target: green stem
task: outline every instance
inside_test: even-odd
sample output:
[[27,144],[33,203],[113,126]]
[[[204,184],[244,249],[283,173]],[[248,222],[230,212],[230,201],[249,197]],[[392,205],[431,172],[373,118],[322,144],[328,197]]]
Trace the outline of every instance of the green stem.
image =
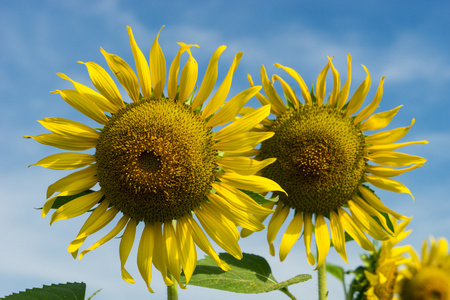
[[177,282],[173,276],[169,273],[168,272],[168,276],[170,280],[174,283],[172,286],[167,286],[167,299],[170,300],[178,300],[178,289]]
[[328,293],[327,289],[326,272],[326,266],[325,261],[320,268],[318,270],[318,282],[319,296],[319,300],[327,300]]
[[283,288],[279,290],[284,293],[290,298],[293,300],[297,300],[293,294],[291,294],[287,288],[287,287]]

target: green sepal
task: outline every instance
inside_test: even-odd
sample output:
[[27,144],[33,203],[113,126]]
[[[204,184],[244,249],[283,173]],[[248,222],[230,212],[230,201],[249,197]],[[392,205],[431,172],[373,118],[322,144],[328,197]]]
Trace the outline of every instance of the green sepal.
[[246,190],[240,190],[249,196],[256,202],[261,205],[261,204],[265,204],[274,203],[278,202],[279,198],[278,196],[268,199],[258,193]]
[[[213,259],[207,256],[203,259],[197,262],[197,266],[188,284],[203,287],[238,293],[252,294],[263,293],[279,290],[285,294],[290,295],[287,289],[288,286],[311,279],[311,275],[307,274],[298,275],[288,280],[278,283],[272,274],[270,266],[263,257],[252,254],[243,253],[243,258],[238,260],[227,253],[220,253],[219,257],[231,267],[231,270],[225,272],[215,263]],[[185,278],[183,273],[181,276],[181,283],[186,283]]]
[[[77,194],[68,196],[57,196],[51,208],[52,209],[57,209],[63,205],[77,198],[93,192],[95,192],[92,190],[87,190]],[[39,209],[43,209],[43,207],[39,207],[41,208],[36,208]],[[103,198],[99,201],[102,201],[104,197],[101,197]]]
[[62,300],[60,299],[69,300],[84,300],[86,288],[86,284],[82,282],[81,283],[76,282],[72,283],[58,284],[53,284],[49,286],[44,285],[42,288],[27,289],[18,293],[14,293],[2,299],[9,300]]

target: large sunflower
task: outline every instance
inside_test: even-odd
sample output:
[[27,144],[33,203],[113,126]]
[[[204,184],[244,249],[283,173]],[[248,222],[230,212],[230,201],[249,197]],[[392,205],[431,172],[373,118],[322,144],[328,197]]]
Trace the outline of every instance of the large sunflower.
[[[96,91],[61,74],[59,76],[73,83],[75,90],[55,90],[67,103],[104,127],[98,130],[74,121],[60,118],[46,118],[38,122],[53,133],[27,137],[47,145],[67,150],[80,151],[95,148],[95,154],[67,152],[50,155],[33,164],[51,169],[68,170],[83,168],[51,184],[47,192],[48,199],[43,208],[43,217],[49,212],[58,196],[76,195],[75,199],[59,207],[51,216],[51,222],[76,217],[89,212],[89,216],[67,250],[75,257],[86,238],[120,217],[111,231],[79,255],[80,259],[88,252],[117,236],[121,236],[119,248],[122,278],[133,284],[133,279],[124,267],[135,239],[137,223],[142,222],[144,226],[139,243],[137,257],[138,268],[150,292],[151,270],[153,265],[160,271],[167,285],[173,285],[168,272],[179,282],[182,267],[188,283],[196,265],[196,245],[215,260],[224,271],[229,269],[226,263],[220,260],[204,232],[223,249],[239,259],[243,256],[237,242],[239,237],[236,226],[258,231],[265,228],[257,218],[271,214],[271,210],[260,206],[241,190],[257,192],[281,191],[280,186],[271,180],[255,175],[259,170],[273,162],[273,158],[257,161],[248,157],[257,154],[256,145],[272,136],[272,132],[248,132],[270,114],[270,105],[265,106],[235,121],[237,114],[244,104],[259,91],[261,87],[253,87],[241,92],[224,104],[230,88],[233,75],[239,63],[242,53],[236,54],[230,68],[223,81],[203,109],[203,105],[211,93],[217,78],[219,57],[226,47],[221,45],[213,54],[198,92],[194,93],[199,68],[189,48],[199,46],[180,43],[180,48],[169,69],[166,98],[163,93],[166,77],[166,62],[158,41],[159,32],[150,50],[149,64],[136,43],[131,28],[127,27],[138,76],[121,57],[101,50],[108,65],[131,99],[131,105],[124,101],[114,81],[102,67],[93,62],[81,63],[86,66]],[[180,57],[184,52],[189,55],[180,75]],[[83,193],[97,184],[101,187],[98,191]],[[214,127],[223,125],[232,122],[213,134]]]
[[[382,213],[390,214],[399,219],[407,218],[387,208],[365,183],[390,191],[412,194],[406,186],[390,178],[422,166],[426,162],[423,158],[393,151],[404,146],[414,144],[426,144],[427,141],[395,143],[407,134],[414,122],[409,126],[367,135],[365,132],[381,129],[388,125],[400,107],[372,115],[382,99],[384,77],[382,77],[373,101],[357,114],[369,90],[371,81],[369,73],[365,67],[366,77],[347,103],[351,79],[351,58],[348,54],[348,77],[342,88],[340,76],[330,59],[318,77],[315,90],[310,92],[301,76],[293,69],[277,64],[275,66],[284,70],[299,84],[304,103],[300,102],[292,87],[276,74],[270,82],[263,65],[261,69],[261,80],[267,97],[259,93],[255,94],[262,105],[271,104],[271,113],[277,117],[273,120],[267,118],[254,131],[275,133],[274,137],[262,142],[259,157],[262,161],[273,157],[278,160],[261,171],[262,175],[275,181],[286,191],[287,195],[279,192],[273,193],[280,198],[268,226],[267,238],[270,248],[270,254],[274,255],[273,241],[292,208],[294,216],[282,238],[279,255],[283,261],[302,232],[306,248],[307,260],[312,266],[316,260],[311,252],[312,237],[314,232],[318,253],[317,269],[323,264],[330,247],[330,234],[326,219],[328,218],[334,248],[346,262],[345,231],[363,248],[371,251],[375,250],[365,233],[378,240],[386,239],[392,232],[387,225],[386,220]],[[333,88],[330,95],[326,99],[326,76],[330,67],[333,75]],[[279,81],[287,100],[286,105],[273,86],[274,81]],[[241,234],[245,236],[252,232],[244,229]],[[252,109],[244,109],[241,113],[250,113]],[[253,80],[249,74],[250,85],[254,87]],[[401,169],[391,167],[407,167]]]

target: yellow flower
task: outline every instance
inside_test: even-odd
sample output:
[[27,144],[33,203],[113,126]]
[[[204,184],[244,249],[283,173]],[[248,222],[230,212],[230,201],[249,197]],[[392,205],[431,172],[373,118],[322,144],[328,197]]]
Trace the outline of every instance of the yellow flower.
[[[378,106],[382,97],[384,77],[382,77],[373,101],[357,114],[369,90],[371,81],[369,73],[364,66],[367,76],[347,103],[351,78],[351,58],[348,54],[348,77],[342,89],[340,75],[329,58],[326,66],[318,76],[315,93],[309,91],[302,77],[293,69],[277,64],[275,66],[284,70],[299,84],[304,103],[302,104],[292,88],[279,75],[274,75],[270,82],[263,65],[261,69],[261,79],[266,96],[256,93],[257,98],[263,105],[271,104],[271,113],[276,116],[275,121],[267,118],[254,130],[262,132],[275,132],[274,137],[262,142],[259,155],[260,159],[277,158],[276,162],[262,170],[262,175],[275,181],[286,191],[287,195],[277,192],[273,194],[280,197],[269,223],[267,235],[271,255],[275,252],[273,243],[281,226],[285,221],[291,209],[296,213],[287,228],[281,242],[279,255],[282,262],[302,233],[306,249],[308,262],[313,266],[316,260],[311,252],[312,237],[314,232],[318,253],[317,269],[323,264],[330,247],[330,229],[334,247],[346,263],[345,231],[363,248],[370,251],[376,250],[365,234],[366,233],[378,240],[384,240],[392,233],[381,213],[391,214],[398,219],[407,218],[387,208],[373,192],[362,183],[366,182],[389,191],[411,194],[408,188],[399,182],[390,178],[422,166],[426,160],[420,157],[392,151],[404,146],[414,144],[426,144],[427,141],[395,143],[407,134],[414,122],[409,126],[367,135],[364,132],[385,128],[400,108],[371,115]],[[333,89],[326,100],[326,75],[330,68],[333,75]],[[287,100],[286,106],[273,85],[274,81],[279,81]],[[240,235],[245,236],[252,232],[244,229]],[[254,86],[252,78],[248,76],[250,86]],[[242,114],[249,113],[252,109],[244,109]],[[325,219],[329,218],[329,228]],[[407,167],[401,169],[394,167]]]
[[[103,126],[100,131],[75,121],[59,118],[46,118],[38,122],[53,133],[25,137],[34,139],[43,144],[67,150],[80,151],[95,148],[95,154],[67,152],[50,155],[33,164],[51,169],[68,170],[86,167],[67,176],[50,185],[47,192],[48,199],[43,208],[43,217],[47,214],[58,196],[77,195],[75,199],[59,207],[51,217],[51,222],[72,218],[91,212],[75,239],[71,242],[68,251],[75,257],[86,238],[121,216],[111,231],[79,255],[80,259],[87,253],[117,236],[122,236],[119,249],[122,277],[126,282],[135,282],[124,267],[135,239],[137,223],[144,223],[137,254],[138,268],[150,292],[151,270],[153,265],[160,271],[167,285],[174,284],[168,276],[169,271],[179,284],[181,268],[189,282],[197,262],[196,245],[215,260],[224,271],[230,267],[219,258],[204,232],[223,249],[238,259],[243,257],[238,243],[239,235],[236,226],[258,231],[265,228],[257,217],[266,216],[273,211],[260,206],[240,189],[256,192],[282,191],[279,185],[268,179],[254,174],[275,160],[271,158],[260,161],[248,158],[258,153],[253,147],[272,136],[271,132],[248,132],[270,114],[270,105],[264,106],[237,120],[236,115],[246,102],[259,91],[261,87],[253,87],[241,92],[224,104],[231,86],[232,78],[243,53],[236,54],[229,70],[220,86],[203,108],[213,89],[218,75],[218,59],[226,47],[221,45],[213,54],[198,92],[194,93],[198,72],[198,65],[191,53],[191,48],[199,46],[180,43],[180,48],[169,69],[166,98],[163,93],[166,82],[166,61],[158,41],[159,33],[151,47],[149,64],[138,47],[129,26],[128,33],[138,76],[120,56],[101,50],[109,67],[132,100],[131,105],[125,102],[112,78],[101,66],[93,62],[84,62],[96,91],[61,74],[59,76],[72,82],[75,89],[56,90],[68,104]],[[189,54],[186,63],[180,72],[180,58],[183,53]],[[83,193],[97,184],[101,187],[98,191]],[[214,134],[211,129],[232,122]]]
[[408,252],[411,254],[411,260],[405,263],[405,267],[399,271],[399,281],[396,290],[402,300],[450,300],[450,254],[448,251],[448,243],[446,239],[441,238],[436,241],[431,237],[429,251],[425,240],[422,248],[422,260],[419,260],[417,253],[412,250]]

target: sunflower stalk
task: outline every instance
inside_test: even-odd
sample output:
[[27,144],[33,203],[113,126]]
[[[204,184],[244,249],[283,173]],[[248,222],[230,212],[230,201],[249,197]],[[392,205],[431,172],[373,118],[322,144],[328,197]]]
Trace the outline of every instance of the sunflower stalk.
[[328,293],[327,288],[326,268],[326,264],[324,262],[321,267],[318,270],[318,284],[319,300],[327,300]]
[[170,280],[174,283],[172,286],[167,286],[167,299],[170,300],[178,300],[178,287],[175,279],[173,275],[168,272],[168,276]]

